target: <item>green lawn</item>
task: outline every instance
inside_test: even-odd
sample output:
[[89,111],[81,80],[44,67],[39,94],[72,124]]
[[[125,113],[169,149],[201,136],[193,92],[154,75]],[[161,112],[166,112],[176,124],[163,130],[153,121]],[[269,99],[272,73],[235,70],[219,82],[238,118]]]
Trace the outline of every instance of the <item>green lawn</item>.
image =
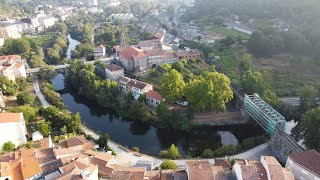
[[231,29],[229,29],[225,27],[216,27],[212,29],[214,30],[213,31],[218,33],[222,33],[233,38],[241,37],[242,40],[247,40],[251,37],[248,35]]
[[32,38],[35,42],[37,45],[41,46],[45,44],[48,44],[52,41],[53,37],[54,36],[48,35],[38,35],[37,36],[33,36],[29,37]]
[[236,58],[232,51],[232,49],[224,49],[221,51],[217,51],[216,50],[215,55],[221,57],[215,61],[215,63],[219,71],[224,72],[231,80],[238,79],[237,70],[237,63],[238,63]]

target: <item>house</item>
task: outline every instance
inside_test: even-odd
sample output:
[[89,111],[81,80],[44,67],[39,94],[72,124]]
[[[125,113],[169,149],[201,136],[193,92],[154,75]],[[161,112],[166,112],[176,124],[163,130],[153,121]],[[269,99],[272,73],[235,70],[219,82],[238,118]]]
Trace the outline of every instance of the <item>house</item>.
[[39,163],[38,158],[38,153],[36,149],[27,149],[29,150],[24,150],[20,152],[16,152],[12,154],[9,155],[5,158],[0,161],[0,179],[7,180],[29,180],[38,179],[42,177],[42,170]]
[[101,45],[96,47],[95,47],[93,51],[94,59],[96,60],[100,58],[102,58],[106,56],[106,50],[105,46]]
[[21,56],[19,55],[6,55],[4,56],[0,56],[0,62],[1,64],[8,61],[21,62],[22,60]]
[[129,46],[123,50],[120,54],[120,61],[123,66],[129,71],[142,70],[147,69],[148,65],[148,56],[144,50],[131,46]]
[[293,180],[295,179],[292,173],[287,169],[282,167],[280,163],[277,161],[275,157],[271,156],[261,156],[261,157],[260,161],[266,171],[268,180],[274,180],[272,179],[283,180]]
[[148,91],[146,94],[146,98],[147,102],[150,106],[157,107],[164,98],[156,91],[152,90]]
[[255,179],[264,180],[268,180],[266,171],[261,163],[262,162],[257,161],[241,160],[237,160],[233,167],[233,173],[237,180]]
[[6,77],[10,80],[13,81],[15,81],[15,76],[14,71],[13,69],[14,65],[5,65],[7,66],[0,65],[0,77]]
[[118,84],[120,91],[123,92],[127,93],[127,85],[131,80],[131,79],[124,76],[119,76],[119,77],[115,79],[117,80],[115,80]]
[[112,65],[108,65],[105,69],[107,79],[108,78],[112,80],[114,80],[118,78],[120,76],[124,76],[124,68],[121,67],[117,65],[111,64]]
[[152,39],[150,40],[141,41],[138,43],[138,47],[143,50],[161,49],[162,49],[162,43],[160,39]]
[[38,20],[41,26],[44,26],[44,28],[49,28],[53,26],[57,20],[53,17],[49,17],[46,16],[38,18]]
[[197,49],[192,49],[185,47],[185,49],[178,49],[176,53],[178,57],[178,59],[181,59],[179,60],[183,59],[187,60],[198,59],[202,56],[200,56],[200,51]]
[[153,90],[153,86],[149,84],[136,80],[132,80],[134,79],[130,80],[127,84],[127,92],[131,92],[134,98],[135,99],[137,99],[141,96],[139,95],[144,95],[146,93],[151,90]]
[[225,171],[222,166],[213,166],[206,160],[197,160],[193,161],[187,161],[186,164],[186,169],[187,175],[189,180],[199,180],[197,179],[206,180],[222,180],[227,179],[228,175]]
[[26,72],[25,62],[21,60],[21,56],[17,55],[10,55],[6,56],[0,56],[0,77],[3,76],[7,77],[10,80],[15,81],[15,79],[20,77],[25,78],[27,77]]
[[68,139],[65,142],[66,148],[67,148],[77,151],[86,151],[92,149],[90,150],[94,149],[94,143],[92,141],[86,140],[86,138],[82,135],[83,136],[79,136]]
[[144,179],[146,172],[146,168],[144,167],[117,167],[113,170],[111,179],[132,180],[144,180],[145,178]]
[[93,164],[98,166],[98,170],[101,175],[109,177],[112,175],[112,172],[115,166],[114,167],[115,161],[115,156],[107,153],[101,152],[102,153],[98,153],[92,157],[91,162]]
[[27,133],[27,131],[24,118],[22,113],[0,113],[0,131],[2,134],[2,136],[0,136],[0,149],[2,149],[3,144],[6,142],[10,141],[16,145],[17,146],[19,146],[26,143],[27,141],[26,137]]
[[300,180],[305,179],[320,180],[320,154],[315,150],[306,150],[306,151],[294,153],[289,155],[287,159],[286,165],[285,167],[291,170],[291,171],[294,175],[296,179]]
[[0,38],[4,38],[5,40],[11,38],[16,39],[21,38],[22,28],[20,28],[18,24],[10,23],[1,23],[0,26]]

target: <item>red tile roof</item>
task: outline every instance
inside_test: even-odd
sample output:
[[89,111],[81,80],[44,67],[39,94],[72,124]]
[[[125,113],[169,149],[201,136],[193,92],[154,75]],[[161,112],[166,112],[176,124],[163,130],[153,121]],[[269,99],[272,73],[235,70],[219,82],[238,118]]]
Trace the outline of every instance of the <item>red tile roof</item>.
[[123,70],[125,70],[123,68],[117,65],[112,64],[110,65],[109,65],[105,68],[112,72]]
[[161,101],[163,100],[163,98],[157,91],[151,90],[147,92],[146,95],[147,98],[151,98],[156,100]]
[[0,56],[0,60],[21,60],[21,56],[19,55],[8,55],[4,56]]
[[14,122],[18,122],[20,121],[22,117],[22,113],[0,113],[0,123],[7,123]]
[[123,52],[121,52],[122,57],[123,57],[127,60],[134,60],[134,57],[143,58],[141,57],[146,57],[147,55],[145,51],[132,46],[127,47]]
[[85,138],[84,136],[79,136],[77,137],[71,138],[66,140],[67,146],[67,148],[81,145],[86,144],[84,143],[88,142]]
[[320,176],[320,155],[317,151],[312,149],[313,150],[309,150],[301,152],[290,154],[289,157],[290,159],[301,166],[319,176]]
[[213,171],[212,166],[209,162],[210,161],[202,161],[198,160],[200,161],[187,161],[186,164],[186,168],[188,169],[189,175],[189,180],[199,180],[197,179],[206,180],[210,180],[214,179]]

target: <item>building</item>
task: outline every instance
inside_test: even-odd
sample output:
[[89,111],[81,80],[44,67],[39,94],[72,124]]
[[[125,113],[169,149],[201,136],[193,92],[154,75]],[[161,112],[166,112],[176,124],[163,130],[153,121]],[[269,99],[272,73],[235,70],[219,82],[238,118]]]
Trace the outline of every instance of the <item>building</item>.
[[26,143],[27,141],[26,137],[27,133],[27,131],[23,115],[22,113],[0,113],[0,131],[2,135],[1,137],[0,135],[0,149],[2,149],[3,144],[6,142],[10,141],[16,145],[17,146],[19,146]]
[[55,24],[56,20],[54,17],[48,17],[44,16],[46,17],[40,17],[38,20],[41,26],[44,26],[44,28],[49,28],[53,26]]
[[222,180],[227,179],[228,175],[222,166],[214,166],[209,163],[209,161],[205,160],[196,160],[194,161],[187,161],[186,164],[186,170],[188,178],[188,180],[200,180],[198,179],[205,180]]
[[[2,61],[0,58],[0,77],[4,76],[6,77],[10,80],[15,81],[16,78],[27,78],[26,71],[25,65],[23,61],[17,62],[12,61],[14,60]],[[1,63],[2,62],[4,63]]]
[[271,156],[261,156],[261,157],[260,161],[266,171],[268,180],[274,180],[272,179],[283,180],[293,180],[295,179],[293,175],[290,170],[287,169],[282,167],[280,163],[277,161],[275,157]]
[[127,23],[134,18],[133,14],[111,14],[109,17],[109,19],[114,20],[120,20],[126,23]]
[[164,100],[164,99],[157,91],[151,90],[146,93],[146,98],[148,105],[155,107],[157,107],[160,103],[160,102]]
[[147,93],[148,91],[153,90],[153,86],[149,84],[136,80],[131,79],[127,84],[127,92],[131,92],[134,98],[135,99],[137,99],[141,96],[139,95],[143,95]]
[[152,39],[150,40],[141,41],[138,43],[138,47],[143,50],[161,49],[162,49],[162,43],[160,39]]
[[33,17],[34,18],[30,17],[24,17],[26,18],[21,18],[20,21],[27,24],[31,26],[31,28],[35,28],[39,26],[39,23],[37,18]]
[[93,51],[94,59],[96,60],[100,58],[102,58],[106,56],[106,50],[105,46],[101,45],[96,47],[95,47]]
[[290,169],[291,171],[294,175],[297,180],[309,179],[316,180],[320,180],[320,154],[315,150],[309,150],[305,151],[291,154],[288,156],[286,164],[286,168]]
[[18,62],[22,61],[22,59],[20,55],[7,55],[3,56],[0,56],[0,62],[1,64],[5,62],[10,61]]
[[267,180],[267,175],[266,171],[260,161],[251,161],[243,160],[239,160],[238,162],[237,160],[233,167],[233,173],[237,180],[256,179],[263,180]]
[[15,76],[13,68],[14,68],[14,65],[5,65],[7,66],[0,65],[0,77],[7,77],[9,80],[14,81],[15,81]]
[[137,160],[137,161],[134,167],[145,167],[147,171],[149,171],[153,170],[153,161],[141,160]]
[[192,49],[185,47],[185,49],[178,49],[176,53],[178,57],[179,60],[185,59],[186,60],[199,59],[201,58],[200,53],[201,52],[197,49]]
[[120,54],[120,61],[123,66],[129,71],[137,71],[146,70],[148,66],[148,56],[146,52],[145,51],[138,48],[131,46],[129,46],[123,50]]
[[101,152],[102,153],[98,153],[91,158],[91,163],[98,166],[98,168],[99,174],[105,177],[111,177],[112,173],[113,169],[114,171],[115,165],[114,167],[115,161],[115,156],[111,155],[107,153]]
[[114,80],[118,78],[120,76],[124,76],[124,68],[120,67],[121,66],[110,64],[112,65],[108,65],[105,69],[107,79],[108,78],[112,80]]
[[0,24],[0,38],[4,38],[5,40],[11,38],[16,39],[21,38],[22,28],[20,28],[18,24],[13,24],[9,23],[11,24]]
[[63,146],[64,146],[69,149],[71,149],[75,151],[85,151],[94,149],[94,143],[92,141],[86,140],[86,138],[82,135],[83,136],[79,136],[68,139],[66,141],[62,142]]
[[120,91],[126,93],[127,91],[127,85],[131,80],[130,78],[123,76],[119,76],[119,77],[115,79],[117,80],[115,80],[118,84]]
[[111,179],[118,179],[125,180],[123,179],[130,180],[144,180],[144,178],[146,174],[146,168],[144,167],[117,167],[113,170]]
[[225,23],[225,26],[230,29],[237,30],[235,31],[241,32],[246,34],[251,35],[255,30],[241,24],[237,23]]

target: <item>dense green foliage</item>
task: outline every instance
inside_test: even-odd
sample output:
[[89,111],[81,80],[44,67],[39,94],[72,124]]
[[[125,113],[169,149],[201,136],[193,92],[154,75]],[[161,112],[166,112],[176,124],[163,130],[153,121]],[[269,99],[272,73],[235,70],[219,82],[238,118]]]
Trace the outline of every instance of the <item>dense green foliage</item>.
[[178,100],[180,100],[180,99],[183,95],[185,84],[185,83],[182,76],[177,70],[173,69],[163,75],[163,77],[161,81],[161,94],[166,100],[170,102]]
[[320,151],[320,132],[319,134],[320,126],[320,107],[318,107],[318,108],[307,111],[302,117],[301,123],[303,131],[304,137],[304,144],[309,148],[314,149],[318,151]]
[[210,149],[204,149],[201,155],[202,158],[213,158],[214,156],[214,154],[212,150]]
[[17,103],[20,105],[31,104],[34,100],[35,96],[34,98],[34,95],[31,94],[26,92],[24,92],[17,95]]
[[45,137],[47,137],[51,132],[51,126],[50,122],[42,122],[39,126],[39,130],[41,134]]
[[3,144],[2,151],[6,152],[10,152],[14,150],[15,148],[15,143],[14,145],[11,141],[7,141],[9,142],[6,142]]
[[27,125],[29,122],[33,122],[35,121],[38,114],[38,108],[33,107],[29,105],[22,105],[24,106],[19,106],[13,107],[9,109],[10,112],[21,113],[23,113],[24,118]]
[[173,159],[177,159],[181,158],[181,156],[178,148],[173,144],[172,144],[169,150],[170,151],[164,150],[159,153],[159,154],[160,157],[164,158]]
[[185,94],[191,106],[195,108],[200,111],[207,111],[214,110],[217,112],[224,112],[226,109],[226,103],[232,99],[233,95],[232,91],[230,87],[230,79],[223,74],[215,72],[204,72],[203,74],[196,77],[188,83],[185,89]]
[[102,135],[101,135],[97,141],[97,145],[98,144],[100,148],[107,148],[108,146],[108,139],[110,138],[108,134],[104,134]]
[[66,107],[63,102],[61,97],[60,94],[55,91],[54,92],[54,88],[52,84],[48,83],[45,83],[41,84],[41,91],[45,97],[46,100],[51,104],[61,109],[67,108]]
[[172,169],[173,170],[178,168],[177,164],[173,161],[171,160],[166,159],[164,160],[163,161],[160,166],[161,169],[165,170]]
[[143,122],[148,122],[150,120],[150,116],[148,108],[146,104],[142,102],[137,102],[136,100],[131,106],[128,111],[128,114],[131,119],[136,120]]

